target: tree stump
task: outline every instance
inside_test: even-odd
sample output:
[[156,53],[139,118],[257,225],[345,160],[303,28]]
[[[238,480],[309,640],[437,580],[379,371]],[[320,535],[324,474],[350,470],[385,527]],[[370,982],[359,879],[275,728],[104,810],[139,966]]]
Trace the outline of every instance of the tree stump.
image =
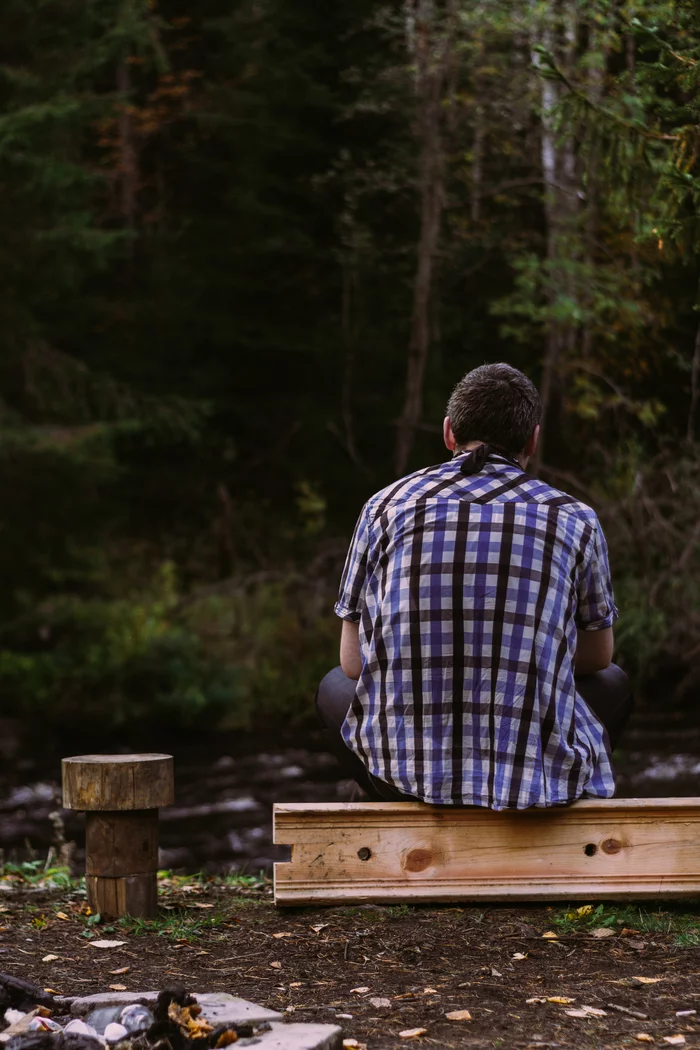
[[89,755],[67,758],[62,761],[63,807],[86,812],[86,879],[88,902],[92,911],[110,919],[128,915],[141,918],[154,918],[157,912],[158,808],[172,804],[174,796],[173,756],[161,754],[132,754],[128,755]]

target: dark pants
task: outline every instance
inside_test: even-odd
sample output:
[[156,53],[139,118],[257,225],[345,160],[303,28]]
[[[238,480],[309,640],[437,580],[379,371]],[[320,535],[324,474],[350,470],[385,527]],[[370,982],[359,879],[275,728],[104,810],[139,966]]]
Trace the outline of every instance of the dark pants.
[[[340,667],[336,667],[321,681],[316,698],[317,712],[323,728],[327,747],[338,759],[347,776],[353,779],[373,801],[409,801],[410,797],[403,794],[369,773],[361,759],[345,745],[341,735],[341,729],[355,694],[356,682],[346,676]],[[617,665],[611,664],[608,668],[591,675],[576,677],[576,690],[606,728],[612,751],[616,747],[622,732],[633,710],[634,704],[628,677]]]

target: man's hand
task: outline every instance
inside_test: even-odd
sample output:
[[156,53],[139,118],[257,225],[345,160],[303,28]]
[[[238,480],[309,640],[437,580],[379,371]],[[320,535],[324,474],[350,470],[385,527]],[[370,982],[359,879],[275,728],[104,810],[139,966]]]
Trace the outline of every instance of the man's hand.
[[608,667],[612,661],[613,649],[613,630],[611,626],[610,628],[595,631],[577,630],[577,645],[574,662],[574,670],[576,675],[584,675],[593,674]]
[[348,677],[355,680],[359,679],[362,669],[362,662],[359,641],[359,624],[348,621],[343,621],[340,648],[340,664],[343,671]]

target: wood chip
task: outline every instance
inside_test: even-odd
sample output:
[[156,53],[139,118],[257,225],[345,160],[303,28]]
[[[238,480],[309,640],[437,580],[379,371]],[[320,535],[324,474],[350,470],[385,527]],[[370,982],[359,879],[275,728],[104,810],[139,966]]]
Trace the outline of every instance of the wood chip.
[[633,976],[631,979],[641,984],[647,985],[651,985],[662,982],[665,978],[658,978],[642,976]]
[[70,921],[69,916],[62,911],[60,911],[56,913],[55,917],[58,919],[65,921]]
[[643,1012],[613,1003],[607,1003],[605,1008],[610,1009],[641,1020],[649,1020],[648,1015]]
[[634,1037],[637,1041],[650,1043],[654,1043],[654,1039],[650,1034],[641,1032],[634,1035]]
[[362,986],[351,989],[351,994],[358,994],[362,995],[368,993],[370,990],[370,988],[366,986]]
[[596,939],[604,939],[616,936],[615,935],[615,931],[608,927],[600,927],[591,931],[590,936]]
[[686,1041],[685,1037],[681,1034],[674,1034],[674,1035],[663,1037],[663,1040],[667,1043],[671,1045],[678,1046],[685,1045]]
[[96,940],[88,942],[89,946],[100,949],[105,949],[105,950],[117,948],[125,945],[127,942],[116,940]]
[[41,962],[47,963],[55,961],[60,959],[60,956],[55,954],[49,954],[42,958]]
[[465,1010],[456,1010],[445,1014],[446,1018],[453,1021],[472,1021],[472,1016],[468,1010],[464,1009]]
[[110,971],[109,970],[110,975],[116,976],[125,974],[129,972],[131,967],[130,966],[126,966]]
[[558,934],[552,931],[548,931],[542,934],[542,939],[549,939],[554,940],[558,939]]
[[386,998],[375,997],[371,997],[368,1001],[373,1007],[378,1008],[390,1008],[392,1004],[390,999]]
[[109,989],[113,991],[118,992],[126,991],[127,987],[122,984],[110,984]]
[[418,1038],[422,1036],[427,1034],[427,1028],[420,1028],[408,1029],[400,1032],[399,1037],[403,1039],[409,1039]]
[[270,963],[271,968],[280,969],[282,968],[282,963],[278,961],[274,961]]

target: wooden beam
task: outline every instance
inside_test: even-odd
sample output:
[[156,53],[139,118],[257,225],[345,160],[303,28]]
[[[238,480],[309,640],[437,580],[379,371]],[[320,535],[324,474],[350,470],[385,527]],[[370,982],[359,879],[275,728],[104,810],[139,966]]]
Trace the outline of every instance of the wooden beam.
[[700,798],[584,800],[565,807],[504,812],[413,803],[373,803],[277,804],[274,808],[274,843],[293,846],[291,862],[275,864],[275,904],[283,905],[375,902],[379,903],[487,900],[628,899],[700,896]]

